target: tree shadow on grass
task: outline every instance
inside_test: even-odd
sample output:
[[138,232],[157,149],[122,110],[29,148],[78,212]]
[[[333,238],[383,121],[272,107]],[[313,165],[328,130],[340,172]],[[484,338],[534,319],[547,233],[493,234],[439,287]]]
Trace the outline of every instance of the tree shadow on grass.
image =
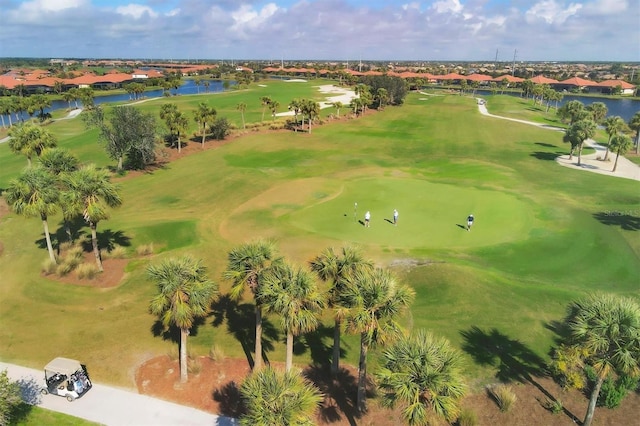
[[[214,327],[218,327],[226,320],[228,332],[234,336],[240,343],[251,368],[253,369],[255,362],[251,352],[255,349],[255,305],[246,303],[241,304],[233,300],[227,294],[219,297],[211,306],[213,319],[211,323]],[[268,364],[268,353],[274,350],[274,342],[279,339],[279,333],[275,326],[263,315],[262,320],[262,354],[263,360]]]
[[[116,246],[120,246],[127,247],[131,246],[131,238],[127,236],[121,231],[112,231],[110,228],[97,232],[98,246],[101,250],[111,251]],[[84,239],[82,243],[84,251],[92,251],[93,249],[91,239],[90,237]]]
[[[170,341],[176,344],[180,344],[180,330],[177,326],[173,325],[166,327],[163,325],[162,321],[158,319],[153,323],[151,327],[151,331],[154,337],[160,337],[166,341]],[[189,336],[197,336],[198,332],[198,328],[205,323],[205,318],[196,318],[191,329],[189,331]]]
[[632,214],[632,211],[605,211],[603,212],[598,212],[593,214],[593,217],[605,225],[614,226],[619,226],[622,230],[636,231],[640,230],[640,217]]
[[[350,371],[344,368],[340,368],[335,378],[332,378],[329,366],[316,365],[308,367],[302,372],[303,376],[316,385],[324,397],[319,413],[322,419],[326,423],[333,423],[342,421],[343,415],[351,425],[356,425],[360,415],[357,409],[357,377],[353,375]],[[370,383],[367,383],[367,397],[373,397],[369,390],[373,388]]]
[[559,156],[566,154],[565,152],[561,151],[549,152],[541,151],[537,151],[532,153],[529,155],[539,160],[549,161],[553,161]]
[[[469,353],[478,364],[497,368],[496,378],[503,382],[507,383],[515,381],[532,384],[550,400],[556,402],[557,398],[550,394],[535,378],[547,376],[545,361],[525,345],[519,341],[511,338],[494,328],[487,332],[474,325],[470,330],[460,331],[464,341],[462,348],[465,352]],[[577,417],[566,409],[562,409],[566,415],[579,423]],[[558,323],[548,326],[559,327]]]
[[[308,348],[312,361],[312,365],[325,367],[330,365],[332,361],[333,347],[333,334],[334,330],[332,326],[326,326],[322,325],[317,329],[311,332],[301,335],[294,346],[294,354],[299,355],[304,354]],[[348,352],[341,346],[340,351],[340,359],[344,358]]]
[[527,382],[531,380],[533,375],[544,375],[545,367],[544,360],[537,355],[524,344],[501,333],[495,328],[487,332],[475,326],[468,330],[460,332],[465,341],[462,348],[466,352],[470,354],[479,365],[492,366],[497,368],[496,378],[504,382],[510,382],[514,381]]

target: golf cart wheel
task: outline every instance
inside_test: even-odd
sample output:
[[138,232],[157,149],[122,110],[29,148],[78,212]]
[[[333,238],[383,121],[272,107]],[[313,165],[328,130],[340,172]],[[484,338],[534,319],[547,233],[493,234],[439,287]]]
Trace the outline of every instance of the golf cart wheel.
[[67,395],[66,398],[68,402],[73,402],[75,398],[71,395]]
[[41,392],[42,395],[46,395],[48,394],[48,390],[46,388],[42,388],[40,392]]

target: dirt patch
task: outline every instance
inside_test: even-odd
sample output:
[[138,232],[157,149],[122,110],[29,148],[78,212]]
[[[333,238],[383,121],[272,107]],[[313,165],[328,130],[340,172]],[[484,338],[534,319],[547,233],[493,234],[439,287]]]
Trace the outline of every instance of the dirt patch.
[[[238,417],[243,409],[240,403],[239,387],[250,371],[247,361],[243,359],[229,359],[214,361],[207,357],[197,358],[199,372],[190,374],[188,384],[179,385],[179,362],[164,355],[144,362],[137,371],[135,378],[137,388],[140,393],[179,403],[213,413],[234,417]],[[549,378],[535,378],[533,383],[511,385],[517,397],[514,409],[507,413],[502,413],[490,397],[482,391],[471,394],[465,398],[462,405],[476,414],[479,425],[491,425],[502,426],[525,425],[573,426],[583,418],[588,402],[585,396],[577,391],[564,391]],[[379,406],[374,398],[369,400],[367,414],[361,417],[356,414],[355,405],[357,370],[349,365],[343,369],[335,380],[331,379],[328,371],[324,368],[308,366],[301,373],[315,383],[324,395],[323,403],[317,413],[315,423],[321,425],[360,425],[393,426],[403,423],[399,409],[391,410]],[[612,410],[601,407],[596,410],[594,425],[603,426],[629,425],[640,411],[640,395],[631,393],[618,409]],[[561,400],[565,411],[554,415],[544,405],[548,398]]]
[[[99,288],[109,288],[118,286],[122,281],[125,276],[125,268],[131,259],[103,259],[103,272],[99,273],[94,278],[79,278],[75,270],[63,276],[59,276],[55,274],[43,275],[48,279],[58,282],[73,285],[85,286]],[[84,253],[82,261],[86,264],[95,264],[95,258],[93,253]]]

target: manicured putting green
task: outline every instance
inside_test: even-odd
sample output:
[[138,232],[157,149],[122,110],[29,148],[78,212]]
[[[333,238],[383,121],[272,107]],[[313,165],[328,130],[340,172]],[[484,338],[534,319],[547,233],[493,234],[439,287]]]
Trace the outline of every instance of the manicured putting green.
[[[535,219],[532,206],[514,195],[502,192],[435,183],[417,179],[380,177],[355,179],[346,181],[327,179],[298,180],[279,187],[275,187],[244,204],[229,220],[226,225],[237,230],[251,231],[258,234],[267,235],[261,227],[269,228],[276,227],[289,229],[288,233],[300,232],[321,235],[338,240],[393,247],[412,248],[448,248],[485,246],[520,240],[527,237]],[[466,217],[473,213],[476,219],[471,232],[466,231]],[[367,209],[371,214],[371,225],[368,229],[364,227],[364,216]],[[399,210],[398,226],[393,226],[393,209]]]

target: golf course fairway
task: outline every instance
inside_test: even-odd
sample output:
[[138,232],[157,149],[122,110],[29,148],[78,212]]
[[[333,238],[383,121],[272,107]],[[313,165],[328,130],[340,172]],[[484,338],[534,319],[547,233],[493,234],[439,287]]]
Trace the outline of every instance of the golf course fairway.
[[[346,181],[327,178],[300,179],[274,187],[243,204],[224,222],[224,227],[234,235],[249,232],[262,235],[264,230],[256,228],[256,224],[269,229],[292,227],[312,235],[319,235],[340,241],[346,240],[367,245],[372,244],[387,247],[441,249],[485,246],[516,241],[526,238],[534,223],[534,209],[526,202],[509,193],[444,184],[409,178],[367,177],[356,177]],[[466,231],[466,216],[473,213],[477,220],[472,232]],[[364,215],[367,210],[371,213],[371,226],[367,229],[364,225]],[[398,209],[400,215],[397,226],[393,225],[393,209]]]

